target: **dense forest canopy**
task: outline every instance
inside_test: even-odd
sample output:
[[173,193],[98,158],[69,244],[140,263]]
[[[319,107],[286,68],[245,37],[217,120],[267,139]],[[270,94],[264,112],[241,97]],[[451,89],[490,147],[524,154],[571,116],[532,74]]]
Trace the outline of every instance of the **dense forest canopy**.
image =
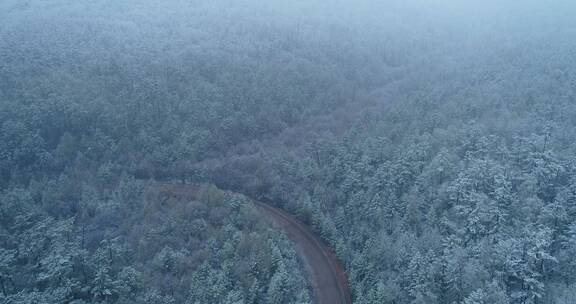
[[[313,303],[304,268],[286,236],[267,225],[246,197],[217,189],[212,185],[269,200],[307,223],[333,247],[346,268],[355,303],[567,304],[576,300],[576,39],[576,3],[566,0],[537,1],[373,0],[343,1],[169,0],[165,1],[0,0],[0,303],[235,303]],[[176,195],[171,185],[154,179],[201,183],[196,195]]]

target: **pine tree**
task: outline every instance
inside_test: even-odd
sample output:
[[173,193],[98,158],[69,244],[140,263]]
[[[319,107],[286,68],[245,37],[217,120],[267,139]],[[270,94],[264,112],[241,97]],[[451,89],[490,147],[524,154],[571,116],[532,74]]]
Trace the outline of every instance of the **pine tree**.
[[97,301],[101,301],[104,303],[112,303],[113,299],[118,295],[117,285],[115,281],[110,276],[108,267],[103,267],[98,269],[92,284],[91,292],[94,300]]

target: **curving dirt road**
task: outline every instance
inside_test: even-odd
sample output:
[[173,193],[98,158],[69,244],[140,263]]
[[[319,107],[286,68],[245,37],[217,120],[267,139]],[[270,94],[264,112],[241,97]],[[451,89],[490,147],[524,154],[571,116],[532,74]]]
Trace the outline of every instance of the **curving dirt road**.
[[294,243],[297,253],[304,264],[312,286],[316,303],[323,304],[348,304],[352,303],[345,273],[336,257],[330,249],[302,223],[284,211],[261,202],[254,201],[254,203],[267,219],[284,230],[290,240]]
[[[252,201],[265,218],[274,225],[284,230],[288,237],[293,243],[297,253],[305,268],[306,273],[313,290],[314,302],[318,304],[350,304],[352,303],[345,273],[337,258],[331,249],[304,224],[286,212],[269,204],[252,199]],[[198,189],[198,185],[188,184],[161,183],[160,191],[173,197],[195,199]]]

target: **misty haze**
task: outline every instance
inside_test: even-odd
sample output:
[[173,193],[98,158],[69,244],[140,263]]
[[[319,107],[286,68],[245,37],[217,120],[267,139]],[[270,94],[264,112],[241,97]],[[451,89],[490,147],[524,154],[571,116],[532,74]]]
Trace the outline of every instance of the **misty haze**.
[[0,304],[576,304],[576,1],[570,0],[81,0],[0,0]]

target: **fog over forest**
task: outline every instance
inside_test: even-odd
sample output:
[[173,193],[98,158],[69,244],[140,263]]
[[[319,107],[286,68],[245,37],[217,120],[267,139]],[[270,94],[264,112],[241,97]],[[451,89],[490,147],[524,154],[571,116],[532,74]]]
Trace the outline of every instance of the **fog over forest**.
[[326,261],[342,268],[332,273],[344,300],[349,292],[353,304],[576,304],[576,0],[482,0],[0,0],[0,304],[207,304],[327,304],[315,265],[296,235],[253,202],[259,200],[303,223]]

